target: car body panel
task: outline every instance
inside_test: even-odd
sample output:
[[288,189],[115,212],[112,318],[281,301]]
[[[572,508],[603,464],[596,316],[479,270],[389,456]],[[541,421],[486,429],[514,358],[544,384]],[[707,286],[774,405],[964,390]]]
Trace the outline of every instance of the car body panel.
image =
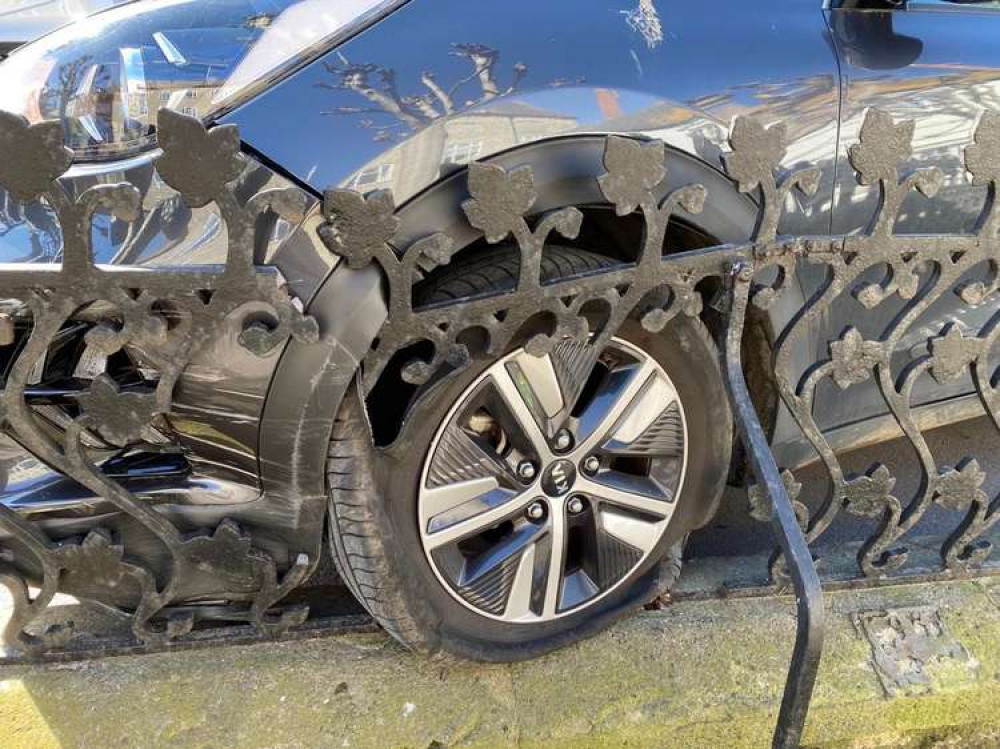
[[[500,6],[416,0],[222,119],[239,125],[245,143],[318,192],[330,186],[392,189],[397,205],[406,202],[459,165],[546,138],[576,134],[627,132],[652,136],[718,167],[733,116],[760,113],[769,121],[786,120],[792,132],[787,166],[810,160],[824,168],[824,183],[814,204],[792,212],[787,231],[828,231],[838,108],[837,65],[821,8],[811,2],[783,2],[770,5],[768,14],[732,0],[713,7],[713,24],[705,24],[694,2],[659,3],[659,36],[641,32],[636,12],[654,4],[619,1],[595,8],[567,2],[534,3],[521,0]],[[488,75],[474,75],[483,66],[490,66]]]
[[[826,234],[831,227],[840,93],[837,61],[821,6],[806,2],[776,2],[766,14],[738,2],[722,2],[712,24],[705,24],[694,3],[620,2],[601,7],[515,2],[499,7],[454,2],[430,3],[416,0],[223,119],[238,126],[248,148],[316,192],[330,186],[391,190],[398,205],[405,205],[399,249],[422,234],[446,229],[461,248],[479,238],[456,212],[463,195],[444,187],[466,161],[498,159],[509,165],[531,163],[540,180],[538,211],[571,204],[572,200],[601,202],[592,187],[601,163],[553,155],[572,150],[563,143],[577,138],[585,151],[593,134],[626,133],[662,139],[677,153],[704,165],[698,181],[713,182],[714,199],[722,206],[735,189],[727,179],[718,179],[732,118],[747,114],[788,123],[790,147],[783,163],[788,169],[808,162],[822,169],[818,194],[809,202],[798,196],[783,216],[782,232]],[[753,230],[753,211],[735,229],[732,221],[705,226],[706,217],[685,217],[721,241],[744,241]],[[570,181],[591,186],[571,198]],[[790,299],[774,314],[791,314],[796,305]]]

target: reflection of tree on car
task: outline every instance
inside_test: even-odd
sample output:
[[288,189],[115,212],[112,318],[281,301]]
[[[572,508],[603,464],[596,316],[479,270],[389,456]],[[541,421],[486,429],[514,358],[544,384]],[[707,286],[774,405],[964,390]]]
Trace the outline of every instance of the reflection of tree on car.
[[[500,56],[496,50],[482,44],[453,44],[451,55],[469,61],[472,72],[448,85],[439,82],[436,75],[429,71],[422,71],[419,81],[424,90],[419,93],[404,94],[400,91],[396,71],[373,64],[353,64],[344,60],[323,64],[337,83],[319,82],[317,88],[353,91],[372,103],[367,107],[342,105],[330,110],[328,114],[351,115],[377,114],[388,115],[392,121],[386,124],[370,118],[361,119],[359,124],[364,128],[373,130],[376,140],[398,139],[418,131],[435,120],[455,113],[459,110],[480,104],[515,92],[520,82],[528,72],[527,66],[518,62],[513,66],[510,84],[503,88],[496,80],[496,65]],[[463,87],[474,82],[479,86],[473,98],[463,98],[457,108],[455,102],[459,94],[468,97]]]

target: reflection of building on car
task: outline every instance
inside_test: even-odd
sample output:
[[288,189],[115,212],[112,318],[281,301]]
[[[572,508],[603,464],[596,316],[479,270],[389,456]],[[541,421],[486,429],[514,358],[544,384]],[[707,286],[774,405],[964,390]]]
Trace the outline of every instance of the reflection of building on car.
[[[384,345],[390,285],[368,261],[420,243],[426,252],[399,260],[415,278],[410,301],[428,309],[474,305],[520,288],[519,261],[539,226],[552,228],[534,283],[538,288],[635,264],[647,234],[634,199],[608,200],[615,158],[628,162],[634,179],[660,196],[689,183],[706,186],[679,203],[661,244],[671,251],[694,251],[746,243],[760,219],[759,185],[730,180],[726,156],[750,140],[788,171],[812,164],[805,190],[785,193],[776,231],[795,237],[857,234],[877,211],[883,178],[857,183],[850,152],[872,107],[919,124],[888,139],[906,170],[939,165],[947,188],[935,203],[915,192],[902,199],[893,229],[900,233],[971,232],[988,188],[967,178],[961,160],[983,109],[1000,109],[1000,12],[991,3],[926,4],[915,14],[888,2],[778,0],[764,6],[720,0],[708,25],[700,4],[622,1],[599,7],[518,0],[492,5],[450,0],[277,0],[273,2],[176,0],[113,9],[26,46],[0,65],[0,108],[34,122],[57,121],[76,162],[60,183],[75,197],[93,185],[132,184],[139,195],[136,211],[97,211],[92,254],[102,264],[132,267],[218,264],[230,239],[219,208],[201,194],[184,200],[157,175],[157,112],[166,107],[213,126],[238,125],[241,168],[227,177],[236,211],[264,191],[274,203],[252,227],[256,262],[275,266],[288,290],[323,325],[325,357],[294,343],[249,360],[229,338],[214,339],[179,377],[169,412],[123,451],[89,433],[87,450],[133,494],[187,530],[226,520],[244,523],[286,569],[302,548],[314,559],[325,528],[302,509],[321,498],[335,563],[360,600],[400,641],[487,658],[517,658],[569,642],[638,604],[637,596],[669,584],[679,569],[681,540],[713,517],[725,479],[741,479],[744,466],[731,467],[730,425],[714,341],[720,284],[702,283],[684,300],[663,293],[642,301],[649,314],[681,301],[692,314],[655,332],[627,321],[600,352],[568,346],[539,350],[555,323],[539,318],[496,351],[490,335],[510,324],[503,310],[479,321],[444,355],[426,340],[401,350],[370,383],[370,356]],[[122,322],[104,308],[78,310],[31,380],[48,399],[36,406],[54,440],[61,439],[79,412],[75,396],[107,374],[147,390],[157,382],[142,347],[125,340],[108,363],[87,350]],[[43,466],[10,438],[0,456],[12,468],[2,500],[61,540],[78,536],[102,518],[152,567],[163,562],[103,498]],[[771,359],[778,333],[825,282],[828,268],[803,269],[774,305],[751,308],[744,343],[752,393],[782,464],[793,469],[817,457],[782,400]],[[858,280],[881,291],[839,298],[810,322],[810,337],[790,345],[790,362],[813,363],[830,340],[862,350],[927,270],[912,268],[906,287],[895,269]],[[849,398],[834,379],[819,384],[810,415],[833,445],[844,449],[899,434],[873,377],[850,379]],[[58,261],[61,237],[45,205],[2,196],[0,259]],[[995,295],[969,305],[960,293],[937,295],[893,344],[893,362],[925,354],[929,329],[979,330],[997,312]],[[971,374],[915,380],[912,397],[920,424],[960,420],[979,407]],[[376,239],[345,261],[337,254],[339,210]],[[356,367],[361,390],[346,375],[308,401],[334,357]],[[666,143],[667,177],[650,151],[629,151],[651,140]],[[229,163],[207,148],[201,155],[207,180]],[[191,119],[176,119],[183,143],[207,137]],[[257,308],[251,340],[268,340],[269,313]],[[530,221],[515,231],[480,205],[496,196],[496,213]],[[600,328],[598,300],[578,314],[578,324]],[[220,154],[237,136],[222,127],[210,131]],[[735,131],[734,117],[781,127]],[[205,601],[188,589],[176,597],[196,610]],[[431,360],[453,369],[427,382]],[[282,494],[295,481],[313,488],[299,497]],[[452,320],[443,320],[433,334],[446,341]]]

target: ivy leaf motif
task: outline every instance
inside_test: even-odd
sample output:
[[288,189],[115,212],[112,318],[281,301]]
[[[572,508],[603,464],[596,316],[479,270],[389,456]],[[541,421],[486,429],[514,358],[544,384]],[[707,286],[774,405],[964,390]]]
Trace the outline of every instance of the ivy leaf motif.
[[455,249],[453,239],[444,233],[437,233],[418,240],[411,245],[407,252],[415,254],[415,265],[422,277],[436,269],[450,263]]
[[468,172],[468,189],[471,197],[462,203],[462,207],[471,225],[484,232],[487,242],[497,244],[510,234],[533,205],[536,199],[532,170],[527,166],[519,167],[508,172],[502,167],[490,164],[471,163]]
[[979,354],[981,341],[976,337],[966,337],[957,324],[952,323],[948,325],[944,334],[938,337],[929,339],[928,344],[932,357],[931,374],[938,383],[944,383],[960,376]]
[[965,161],[967,170],[973,175],[973,185],[988,185],[992,182],[1000,180],[1000,113],[992,112],[984,112],[975,131],[973,138],[973,143],[965,148]]
[[934,498],[936,503],[950,510],[959,511],[966,509],[973,503],[984,504],[988,498],[982,487],[987,475],[981,469],[979,463],[974,459],[966,458],[953,468],[947,467],[942,470],[937,483]]
[[794,176],[798,188],[805,196],[810,197],[815,196],[819,188],[821,177],[821,170],[817,168],[810,168],[797,173]]
[[151,393],[121,393],[112,379],[103,373],[94,379],[89,389],[78,396],[79,403],[90,420],[91,425],[106,439],[113,444],[122,446],[138,441],[141,437],[142,431],[159,411],[155,395]]
[[226,587],[235,585],[236,589],[252,587],[256,578],[255,567],[261,560],[254,552],[251,539],[234,520],[226,518],[220,523],[211,535],[204,533],[193,534],[183,541],[183,558],[198,570],[205,573],[223,577],[227,580]]
[[[730,177],[738,181],[740,192],[751,192],[763,181],[771,177],[778,168],[786,153],[787,131],[784,123],[777,123],[765,128],[761,122],[754,118],[741,116],[735,119],[729,140],[732,152],[724,156],[726,170]],[[807,177],[805,188],[810,187]]]
[[323,212],[326,222],[318,231],[323,243],[334,253],[346,259],[350,268],[360,269],[370,264],[379,249],[392,241],[400,220],[394,215],[395,207],[391,192],[386,190],[375,191],[363,196],[353,190],[334,188],[326,191],[323,204]]
[[881,110],[873,108],[868,110],[860,131],[860,142],[850,147],[849,151],[850,161],[859,174],[861,184],[866,185],[876,184],[880,180],[895,182],[897,178],[897,165],[911,156],[911,145],[915,122],[909,120],[896,125],[890,115]]
[[833,368],[832,377],[841,389],[863,382],[870,378],[875,365],[881,361],[882,348],[880,343],[873,341],[865,341],[855,327],[849,327],[838,341],[831,342],[829,346]]
[[845,504],[848,511],[855,515],[871,517],[877,517],[889,507],[899,502],[891,494],[896,481],[886,466],[882,464],[876,464],[864,475],[854,478],[845,485]]
[[73,153],[63,143],[62,125],[57,122],[44,122],[30,125],[25,118],[0,110],[0,152],[5,156],[0,161],[0,184],[18,201],[27,203],[36,200],[49,189],[54,181],[70,168]]
[[64,543],[54,550],[53,555],[58,564],[74,578],[89,585],[95,585],[106,588],[113,588],[120,584],[127,574],[127,567],[123,565],[123,547],[112,542],[111,536],[106,530],[98,528],[89,532],[81,543]]
[[237,128],[231,125],[218,126],[208,130],[198,118],[190,117],[168,109],[160,109],[157,121],[157,140],[164,153],[156,163],[157,171],[166,182],[180,193],[187,204],[193,208],[203,207],[225,190],[227,184],[237,178],[243,170],[244,161],[240,151],[240,139]]
[[935,167],[917,170],[912,177],[913,183],[918,191],[927,198],[932,198],[936,196],[944,182],[944,174],[939,168]]
[[[796,480],[794,475],[789,469],[783,469],[780,474],[788,496],[794,509],[799,526],[804,529],[807,527],[809,519],[809,509],[798,499],[802,489],[802,484]],[[754,484],[749,487],[747,496],[750,507],[750,516],[759,522],[768,522],[774,518],[774,508],[764,489],[759,484]]]
[[664,145],[662,141],[641,142],[636,139],[618,136],[609,136],[606,141],[603,161],[606,171],[598,180],[602,193],[606,199],[614,205],[618,216],[624,216],[633,213],[654,188],[662,182],[666,174]]

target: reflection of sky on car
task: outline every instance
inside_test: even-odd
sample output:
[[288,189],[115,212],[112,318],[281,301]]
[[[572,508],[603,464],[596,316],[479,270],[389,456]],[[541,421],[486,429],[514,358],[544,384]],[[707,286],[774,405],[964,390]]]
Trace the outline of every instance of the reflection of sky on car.
[[[520,97],[531,101],[531,105],[556,112],[572,111],[578,114],[578,124],[582,126],[592,123],[598,123],[605,119],[607,115],[601,108],[593,89],[589,87],[571,86],[546,89],[531,92],[530,96]],[[623,114],[633,113],[644,109],[658,102],[657,98],[642,92],[619,89],[615,91],[617,105]]]

